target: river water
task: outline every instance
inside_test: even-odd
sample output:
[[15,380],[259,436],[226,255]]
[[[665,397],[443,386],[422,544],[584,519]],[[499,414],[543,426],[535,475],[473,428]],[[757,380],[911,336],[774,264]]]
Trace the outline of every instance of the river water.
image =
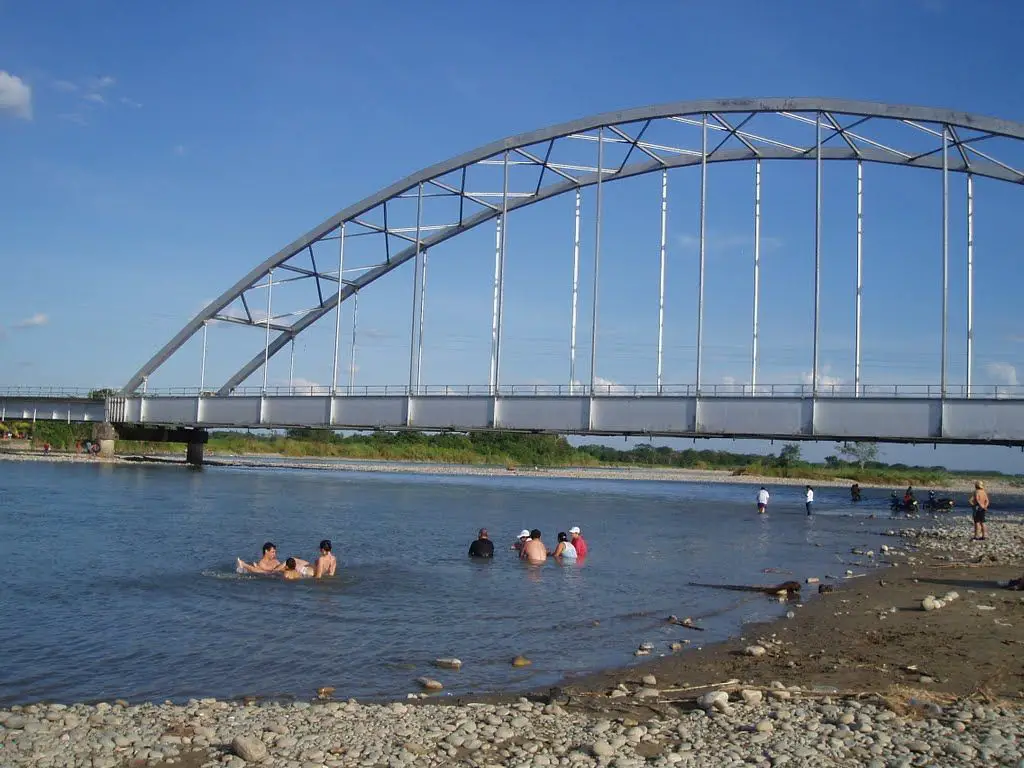
[[[851,547],[878,549],[891,522],[883,492],[869,493],[855,509],[845,489],[818,489],[814,517],[805,516],[801,488],[775,487],[767,516],[756,515],[753,485],[509,477],[469,477],[291,469],[211,468],[198,472],[163,466],[1,462],[0,557],[7,568],[0,594],[0,706],[33,701],[153,700],[260,695],[309,697],[318,686],[334,686],[338,697],[400,697],[417,689],[414,678],[429,673],[453,693],[535,688],[583,672],[634,663],[637,645],[650,641],[661,654],[673,639],[710,642],[738,633],[744,623],[778,617],[789,608],[756,594],[688,586],[688,582],[759,584],[846,573]],[[312,560],[320,538],[332,538],[340,565],[338,577],[317,584],[235,574],[234,558],[256,559],[265,539],[277,543],[281,559],[293,554]],[[524,566],[508,548],[519,529],[539,527],[549,548],[572,525],[582,526],[591,554],[577,565]],[[497,549],[493,562],[471,562],[465,552],[480,526],[488,527]],[[691,616],[707,630],[700,633],[664,624],[667,615]],[[463,659],[462,671],[434,670],[429,662],[448,655]],[[509,660],[519,653],[532,659],[532,667],[513,669]]]

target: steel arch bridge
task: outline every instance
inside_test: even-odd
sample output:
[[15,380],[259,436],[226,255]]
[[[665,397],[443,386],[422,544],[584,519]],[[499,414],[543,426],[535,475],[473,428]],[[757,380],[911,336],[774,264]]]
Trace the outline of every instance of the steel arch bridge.
[[[1024,172],[984,150],[996,139],[1024,140],[1024,124],[943,109],[818,98],[769,98],[690,101],[605,113],[506,138],[422,170],[337,213],[262,262],[201,311],[132,376],[121,392],[133,393],[195,334],[204,334],[204,373],[206,324],[215,320],[259,329],[263,338],[251,358],[217,388],[217,395],[229,395],[262,366],[265,377],[268,360],[316,322],[336,312],[334,375],[331,391],[336,393],[341,304],[408,261],[415,259],[414,319],[410,343],[409,388],[415,393],[420,384],[423,287],[428,249],[494,220],[496,224],[495,269],[489,392],[499,392],[504,290],[505,220],[512,212],[564,194],[577,194],[569,387],[575,388],[580,196],[585,187],[595,187],[597,216],[594,255],[594,311],[591,319],[590,386],[580,390],[595,392],[602,188],[605,183],[662,171],[662,281],[660,294],[657,393],[662,392],[662,330],[664,301],[665,207],[668,169],[696,167],[701,176],[696,378],[696,390],[701,390],[705,235],[704,214],[707,165],[750,160],[756,164],[755,281],[751,392],[757,392],[757,279],[760,221],[760,167],[763,160],[802,160],[816,163],[814,324],[812,390],[818,391],[821,242],[821,182],[823,161],[845,160],[857,163],[857,297],[854,396],[863,394],[860,378],[861,211],[863,162],[936,170],[942,174],[943,212],[942,231],[943,265],[941,395],[947,395],[947,346],[949,173],[966,174],[968,182],[968,284],[967,375],[961,391],[970,394],[973,346],[973,178],[984,177],[1024,185]],[[310,301],[307,309],[282,316],[273,315],[272,288],[285,282],[308,283]],[[355,237],[372,237],[380,257],[348,278],[344,264],[345,242]],[[426,198],[447,198],[457,212],[448,223],[423,222]],[[337,270],[317,263],[313,245],[337,241]],[[812,141],[797,144],[783,125],[813,127]],[[667,128],[680,129],[675,143],[655,142],[648,137]],[[909,130],[895,142],[891,127]]]
[[[335,214],[258,265],[195,316],[135,374],[118,394],[97,402],[90,394],[50,390],[0,392],[0,417],[109,422],[131,429],[169,429],[190,445],[190,458],[201,460],[201,436],[206,428],[315,426],[339,429],[512,430],[591,434],[1024,445],[1024,388],[974,384],[974,180],[979,177],[1024,186],[1024,124],[943,109],[816,98],[766,98],[683,102],[596,115],[501,140],[420,171]],[[940,176],[935,199],[941,199],[941,371],[937,385],[880,385],[861,381],[862,218],[864,163],[929,170]],[[610,386],[596,377],[603,190],[607,183],[661,173],[661,233],[656,384]],[[506,235],[511,213],[568,193],[575,195],[571,320],[567,384],[516,386],[500,381],[504,324]],[[815,165],[812,368],[809,384],[780,385],[759,382],[759,292],[762,161],[803,160]],[[707,175],[710,164],[748,161],[754,165],[753,292],[749,384],[708,384],[703,377]],[[430,249],[493,221],[495,229],[489,377],[487,385],[423,385],[421,381],[427,254]],[[824,383],[819,358],[822,270],[822,171],[825,162],[846,161],[856,166],[856,287],[853,385]],[[689,167],[700,172],[700,190],[694,382],[663,382],[667,194],[669,170]],[[415,261],[407,384],[354,387],[357,308],[360,292],[409,261]],[[267,369],[272,358],[318,320],[334,315],[333,377],[330,387],[268,388]],[[963,381],[949,382],[950,176],[966,176],[966,342]],[[207,325],[215,321],[256,329],[261,342],[249,359],[212,392],[205,386]],[[160,392],[148,388],[148,378],[197,333],[204,349],[198,387]],[[589,186],[595,204],[589,328],[579,322],[581,199]],[[347,386],[338,388],[342,305],[353,302],[351,354]],[[275,286],[306,291],[302,310],[274,313]],[[577,325],[589,332],[589,384],[576,380]],[[373,254],[365,267],[346,262],[346,242]],[[262,388],[241,386],[262,367]]]

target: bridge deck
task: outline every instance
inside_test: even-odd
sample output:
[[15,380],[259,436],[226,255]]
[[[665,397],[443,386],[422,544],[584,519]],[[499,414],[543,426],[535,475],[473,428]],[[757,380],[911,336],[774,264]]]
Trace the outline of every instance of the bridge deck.
[[0,397],[0,419],[94,422],[205,428],[263,428],[316,427],[357,430],[400,429],[468,431],[494,429],[589,435],[630,435],[907,442],[993,443],[1024,446],[1024,400],[987,398],[789,396],[605,395],[397,395],[170,396],[166,395],[117,396],[101,401],[78,398]]

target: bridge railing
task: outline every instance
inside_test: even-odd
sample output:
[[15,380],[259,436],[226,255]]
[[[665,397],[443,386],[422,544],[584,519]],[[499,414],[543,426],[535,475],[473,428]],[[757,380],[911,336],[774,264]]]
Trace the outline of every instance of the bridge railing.
[[0,388],[0,397],[19,398],[59,398],[94,399],[102,401],[104,397],[95,397],[98,388],[63,386],[9,386]]
[[[939,384],[863,384],[858,388],[851,384],[819,384],[816,390],[809,383],[769,384],[702,384],[699,389],[695,384],[658,385],[650,384],[556,384],[503,384],[494,391],[486,384],[409,386],[391,384],[379,385],[340,386],[333,390],[330,386],[308,386],[238,387],[229,396],[268,397],[337,396],[370,397],[418,396],[471,397],[519,397],[566,397],[570,396],[633,397],[745,397],[893,398],[938,399],[943,395]],[[971,385],[969,393],[966,385],[946,385],[945,397],[949,399],[1024,399],[1024,385]],[[54,386],[50,387],[0,387],[0,398],[91,398],[101,389]],[[217,397],[213,391],[203,391],[195,387],[150,388],[144,395],[167,397]]]

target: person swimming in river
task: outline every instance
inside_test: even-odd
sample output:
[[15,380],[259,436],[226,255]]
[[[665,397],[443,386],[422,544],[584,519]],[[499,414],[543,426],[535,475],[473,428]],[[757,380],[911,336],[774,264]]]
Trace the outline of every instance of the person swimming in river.
[[285,580],[293,580],[305,578],[310,578],[314,576],[314,570],[307,561],[299,559],[290,556],[286,561],[282,575]]
[[285,564],[281,563],[277,558],[277,547],[273,542],[267,541],[262,548],[262,555],[260,560],[252,563],[248,563],[237,557],[237,566],[236,570],[240,573],[246,572],[263,575],[279,572],[285,568]]
[[[237,570],[240,574],[245,572],[261,575],[270,575],[284,572],[285,577],[290,579],[299,578],[319,578],[335,575],[337,566],[336,556],[332,552],[331,540],[325,539],[320,542],[320,550],[315,565],[304,559],[292,557],[288,558],[284,564],[277,559],[277,546],[272,542],[264,543],[262,560],[249,564],[237,558]],[[296,575],[288,575],[292,571]]]

